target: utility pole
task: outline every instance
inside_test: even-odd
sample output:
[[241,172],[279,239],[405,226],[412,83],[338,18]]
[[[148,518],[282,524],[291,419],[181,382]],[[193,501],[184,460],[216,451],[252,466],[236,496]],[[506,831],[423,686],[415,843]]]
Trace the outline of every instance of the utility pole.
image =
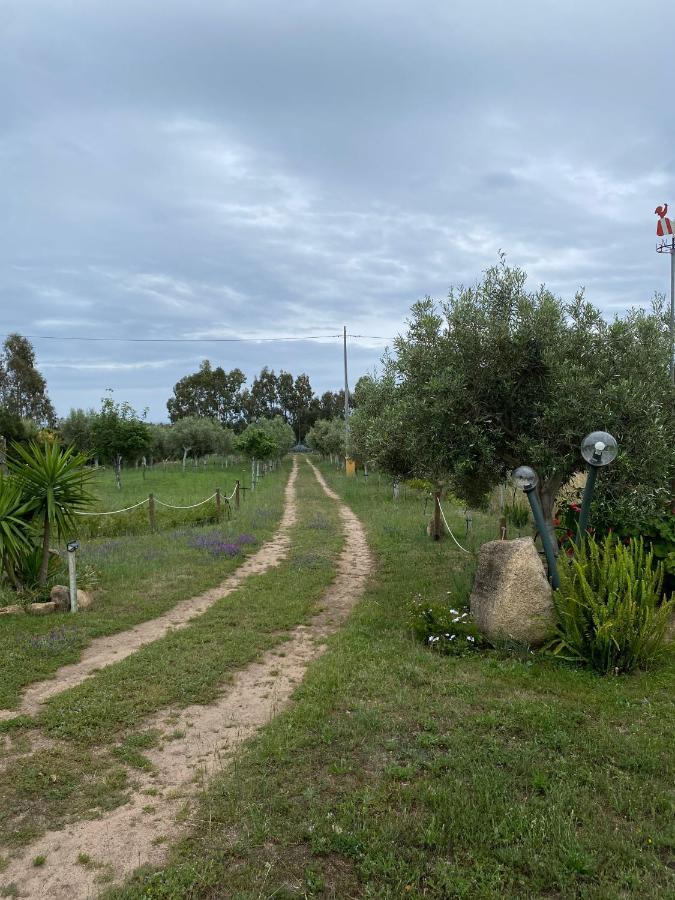
[[670,285],[671,289],[670,298],[670,340],[669,371],[671,380],[675,385],[675,224],[668,218],[668,204],[664,204],[656,208],[655,213],[658,217],[657,228],[657,236],[659,240],[656,249],[658,253],[670,255],[671,271]]
[[348,368],[347,367],[347,333],[346,326],[343,326],[343,344],[344,366],[344,407],[345,429],[345,471],[348,476],[356,476],[354,461],[351,459],[350,448],[349,406]]

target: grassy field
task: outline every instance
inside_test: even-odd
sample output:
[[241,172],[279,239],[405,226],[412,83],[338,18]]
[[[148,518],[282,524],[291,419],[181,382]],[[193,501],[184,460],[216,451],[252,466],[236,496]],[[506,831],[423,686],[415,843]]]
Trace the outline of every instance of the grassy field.
[[[168,865],[158,872],[142,871],[126,888],[110,893],[113,898],[286,898],[297,897],[368,898],[662,898],[675,896],[673,778],[674,672],[671,667],[617,679],[599,677],[523,651],[479,651],[465,641],[454,655],[442,656],[411,637],[408,608],[415,597],[466,605],[474,562],[446,541],[434,545],[426,536],[422,502],[411,495],[395,504],[376,484],[353,483],[326,467],[324,473],[366,524],[378,569],[367,595],[323,657],[312,665],[292,705],[246,747],[231,770],[214,780],[203,799],[199,827],[172,852]],[[493,536],[496,520],[474,515],[474,541]],[[450,524],[461,528],[463,517],[458,510]]]
[[[290,466],[286,463],[283,468],[266,476],[253,494],[247,492],[238,511],[220,523],[197,526],[189,521],[167,527],[161,520],[158,534],[150,534],[146,509],[141,512],[143,533],[104,538],[81,538],[78,566],[86,587],[93,573],[98,591],[94,608],[78,615],[62,614],[43,616],[14,615],[0,618],[0,657],[3,662],[0,683],[0,708],[11,708],[17,704],[21,690],[30,683],[47,677],[61,666],[75,661],[93,638],[127,629],[140,622],[162,614],[176,603],[220,582],[239,565],[245,556],[271,535],[280,520],[283,502],[283,492]],[[158,470],[148,474],[145,484],[175,503],[189,503],[208,495],[212,485],[225,484],[223,480],[216,481],[211,473],[182,471],[174,469],[166,472]],[[122,498],[117,498],[111,472],[100,474],[101,507],[111,509],[115,500],[122,506],[142,494],[142,478],[138,469],[125,474],[125,486]],[[218,555],[195,546],[197,537],[217,534],[227,542],[241,535],[248,535],[255,540],[234,557]],[[115,527],[121,531],[125,525],[134,530],[133,522],[116,522]],[[240,470],[231,470],[230,480],[244,474]],[[179,522],[181,511],[174,511]]]
[[101,671],[78,686],[51,699],[40,716],[6,732],[13,743],[5,748],[6,756],[24,748],[27,754],[10,762],[0,774],[0,848],[6,852],[31,842],[45,831],[82,817],[94,817],[124,802],[133,788],[134,771],[149,766],[142,752],[156,744],[160,736],[143,724],[156,711],[213,701],[232,673],[265,651],[283,644],[290,628],[308,619],[334,575],[336,557],[344,541],[334,505],[329,504],[307,467],[301,467],[297,488],[301,499],[297,524],[291,528],[292,551],[281,565],[243,582],[241,586],[183,629],[147,645],[133,655]]

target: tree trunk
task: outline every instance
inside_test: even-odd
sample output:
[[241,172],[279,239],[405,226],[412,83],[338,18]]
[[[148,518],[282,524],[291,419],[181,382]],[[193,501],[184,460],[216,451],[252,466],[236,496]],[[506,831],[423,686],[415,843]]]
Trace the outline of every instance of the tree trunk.
[[188,453],[190,448],[188,447],[184,447],[184,451],[182,463],[182,469],[185,470],[186,466],[186,462]]
[[114,461],[114,465],[116,484],[117,488],[121,490],[121,467],[122,459],[121,455],[117,455]]
[[50,527],[50,523],[47,510],[45,511],[44,518],[43,544],[42,553],[42,557],[38,580],[41,587],[45,587],[47,580],[49,559]]

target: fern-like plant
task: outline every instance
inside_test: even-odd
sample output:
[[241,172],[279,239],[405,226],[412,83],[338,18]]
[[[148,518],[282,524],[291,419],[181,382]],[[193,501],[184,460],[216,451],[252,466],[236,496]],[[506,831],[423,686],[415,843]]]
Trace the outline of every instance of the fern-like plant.
[[626,673],[654,662],[667,652],[666,634],[675,606],[675,597],[661,599],[664,570],[663,564],[655,560],[652,551],[646,552],[642,539],[632,540],[625,546],[610,535],[600,544],[589,538],[569,561],[560,561],[561,587],[554,594],[554,603],[558,621],[556,637],[548,647],[559,658],[585,663],[604,675]]

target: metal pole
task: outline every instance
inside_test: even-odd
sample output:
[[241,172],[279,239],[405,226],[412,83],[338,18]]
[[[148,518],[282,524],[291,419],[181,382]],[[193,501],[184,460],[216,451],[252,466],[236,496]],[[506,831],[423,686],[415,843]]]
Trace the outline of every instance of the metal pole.
[[76,566],[75,555],[74,550],[67,553],[68,557],[69,582],[70,608],[71,613],[76,613],[78,608],[77,601]]
[[670,257],[671,259],[671,287],[670,310],[670,377],[672,382],[675,383],[675,236],[672,242]]
[[528,498],[535,522],[536,527],[541,537],[548,565],[549,575],[553,589],[559,588],[560,582],[556,558],[554,550],[549,533],[544,520],[543,512],[538,499],[535,486],[524,488]]
[[594,491],[594,487],[598,472],[598,466],[588,466],[587,479],[582,498],[582,504],[579,519],[579,523],[575,543],[577,547],[581,545],[581,543],[587,532],[590,508]]
[[349,458],[349,397],[348,378],[347,355],[347,337],[346,326],[343,326],[343,345],[344,367],[344,407],[345,429],[345,456]]

